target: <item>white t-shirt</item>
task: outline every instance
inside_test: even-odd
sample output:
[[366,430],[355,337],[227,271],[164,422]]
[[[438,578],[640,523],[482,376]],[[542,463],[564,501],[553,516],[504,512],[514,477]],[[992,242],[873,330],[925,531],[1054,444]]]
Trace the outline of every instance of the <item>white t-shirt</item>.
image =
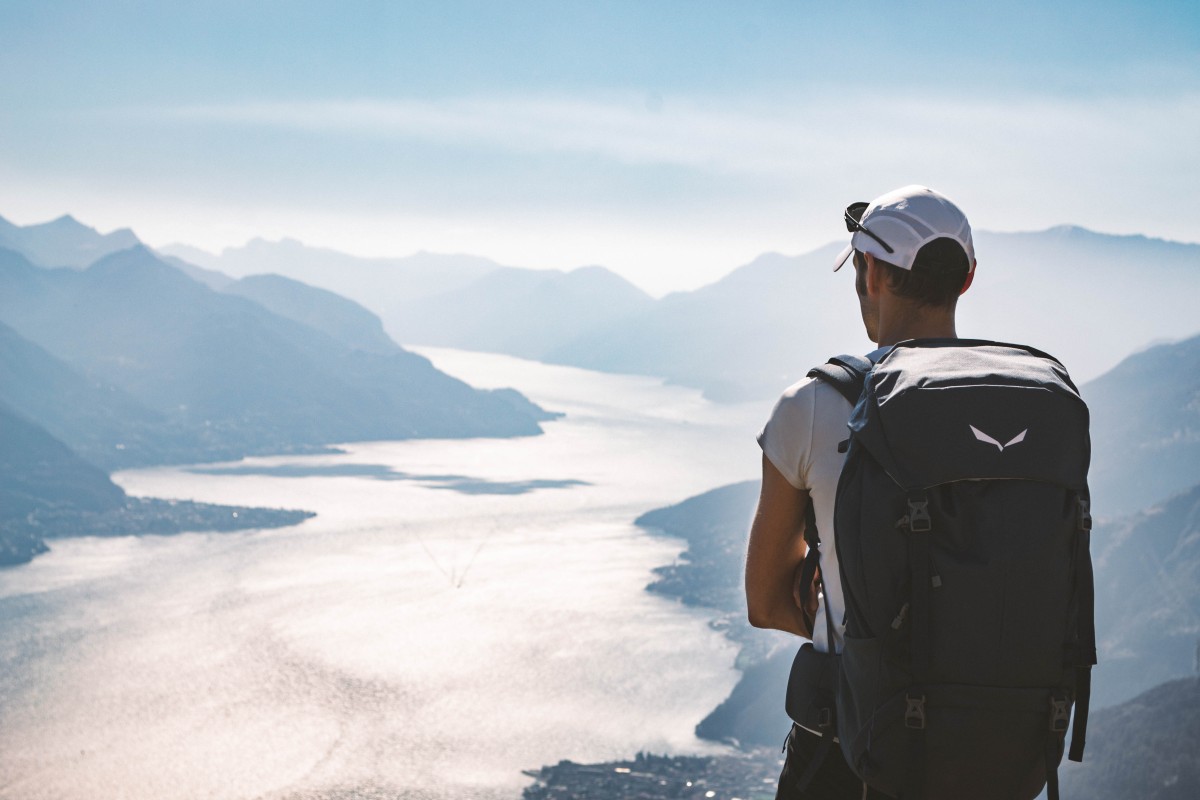
[[[844,627],[844,603],[834,537],[833,515],[836,490],[845,455],[838,452],[838,444],[850,437],[847,425],[852,406],[834,387],[817,378],[805,378],[784,391],[758,438],[765,455],[794,488],[809,491],[821,542],[820,563],[825,592],[819,604],[814,623],[813,647],[822,652],[830,651],[825,614],[833,612],[834,652],[841,652]],[[866,356],[874,363],[891,348],[880,348]]]

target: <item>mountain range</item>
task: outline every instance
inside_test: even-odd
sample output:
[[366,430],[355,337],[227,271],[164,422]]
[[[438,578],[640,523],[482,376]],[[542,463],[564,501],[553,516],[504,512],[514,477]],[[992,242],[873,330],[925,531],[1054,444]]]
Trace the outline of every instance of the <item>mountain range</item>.
[[241,277],[271,272],[350,297],[379,315],[392,338],[404,344],[442,346],[508,354],[543,361],[560,345],[624,317],[650,309],[655,301],[628,281],[602,267],[584,267],[568,271],[514,268],[479,257],[425,253],[393,259],[361,258],[301,244],[294,240],[272,242],[256,239],[239,248],[227,248],[218,257],[188,246],[168,246],[162,252],[215,273]]
[[84,268],[103,256],[138,245],[140,241],[130,228],[122,228],[104,235],[81,223],[69,214],[51,221],[25,226],[18,226],[0,217],[0,248],[17,251],[36,263],[50,267]]
[[428,360],[403,349],[388,337],[378,317],[347,298],[278,275],[251,276],[240,280],[150,251],[127,229],[103,235],[69,217],[22,228],[0,219],[0,565],[23,563],[47,549],[47,540],[63,536],[218,531],[292,525],[310,513],[128,497],[108,476],[105,470],[144,465],[234,459],[251,453],[310,452],[344,440],[532,435],[540,432],[539,422],[554,417],[512,389],[479,391],[435,369]]
[[[65,438],[86,457],[107,468],[140,464],[234,458],[247,453],[283,452],[352,440],[537,434],[545,414],[511,392],[478,391],[436,370],[428,360],[388,342],[375,317],[347,300],[281,278],[233,282],[221,293],[202,285],[139,244],[103,257],[85,269],[41,267],[11,250],[0,250],[0,317],[5,369],[20,370],[20,379],[0,384],[0,397]],[[69,385],[80,397],[80,409],[65,408],[60,387]],[[112,424],[92,424],[104,417]]]
[[[399,259],[360,259],[287,241],[254,241],[216,256],[177,245],[164,251],[228,275],[275,272],[344,294],[380,314],[389,333],[401,343],[443,345],[498,352],[605,371],[651,375],[703,389],[713,400],[768,399],[832,354],[873,349],[863,334],[851,272],[830,272],[839,242],[799,256],[765,254],[710,285],[653,299],[607,270],[588,268],[565,272],[514,269],[478,258],[421,254]],[[975,284],[959,303],[960,333],[974,337],[1031,344],[1062,359],[1078,380],[1089,380],[1148,344],[1196,334],[1194,310],[1200,302],[1200,282],[1194,278],[1200,259],[1200,245],[1098,233],[1069,225],[1032,233],[976,233],[976,250],[980,259]]]

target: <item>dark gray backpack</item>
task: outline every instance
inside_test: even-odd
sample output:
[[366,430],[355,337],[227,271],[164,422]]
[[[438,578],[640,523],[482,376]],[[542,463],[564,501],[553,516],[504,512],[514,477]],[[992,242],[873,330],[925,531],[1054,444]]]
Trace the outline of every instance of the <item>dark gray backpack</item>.
[[1092,665],[1096,664],[1087,473],[1090,455],[1088,410],[1062,364],[1044,353],[1021,346],[970,340],[914,340],[896,345],[863,377],[854,360],[836,359],[821,377],[834,383],[838,373],[866,382],[851,417],[849,449],[838,487],[835,513],[836,545],[846,606],[846,627],[837,698],[837,731],[847,763],[872,787],[903,800],[1033,800],[1046,785],[1051,800],[1058,800],[1057,773],[1073,704],[1075,716],[1070,758],[1082,760]]

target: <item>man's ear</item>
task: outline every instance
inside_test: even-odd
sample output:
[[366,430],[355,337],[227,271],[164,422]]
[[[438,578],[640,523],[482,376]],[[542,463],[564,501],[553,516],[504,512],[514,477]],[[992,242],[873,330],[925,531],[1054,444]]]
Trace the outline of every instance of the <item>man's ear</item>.
[[968,274],[964,283],[960,291],[960,296],[968,290],[972,284],[975,274],[975,270],[977,267],[977,262],[973,262],[973,268]]

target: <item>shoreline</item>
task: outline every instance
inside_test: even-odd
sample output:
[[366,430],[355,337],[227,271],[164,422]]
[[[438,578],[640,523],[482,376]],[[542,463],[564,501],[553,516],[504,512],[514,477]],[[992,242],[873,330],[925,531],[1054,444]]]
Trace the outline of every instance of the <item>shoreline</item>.
[[122,505],[102,511],[82,511],[72,508],[39,509],[23,517],[0,522],[0,568],[16,566],[30,562],[39,555],[50,551],[52,540],[85,536],[112,537],[117,536],[172,535],[191,532],[229,532],[251,529],[266,529],[292,526],[316,516],[313,511],[223,505],[145,497],[126,497]]
[[[729,697],[696,724],[697,737],[733,746],[733,753],[710,756],[678,756],[638,753],[633,760],[582,764],[567,760],[524,773],[536,781],[522,792],[522,800],[661,800],[665,798],[703,798],[707,800],[772,800],[783,761],[780,746],[790,727],[783,710],[780,665],[790,666],[794,646],[781,646],[779,638],[752,628],[746,619],[740,572],[749,520],[758,491],[758,481],[748,481],[719,488],[637,517],[634,524],[653,535],[683,539],[688,545],[674,563],[654,568],[655,579],[643,590],[712,613],[708,624],[739,647],[734,667],[742,674]],[[778,741],[767,731],[778,723]],[[762,729],[758,737],[744,735]]]

